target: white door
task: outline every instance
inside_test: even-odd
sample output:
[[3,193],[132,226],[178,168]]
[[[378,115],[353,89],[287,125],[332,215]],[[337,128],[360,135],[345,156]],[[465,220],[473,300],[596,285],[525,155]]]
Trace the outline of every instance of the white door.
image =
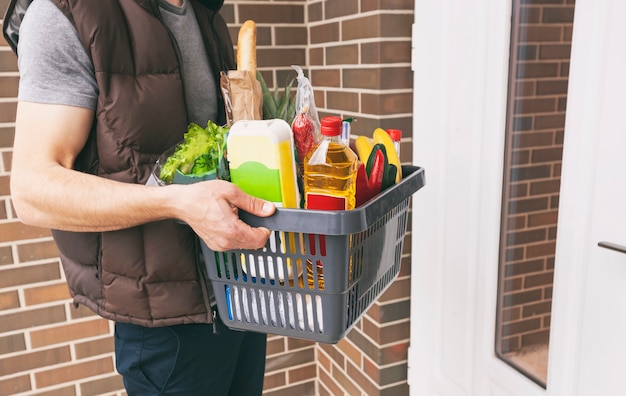
[[623,149],[626,145],[626,59],[623,41],[626,36],[626,3],[622,0],[576,0],[560,202],[547,390],[539,386],[496,357],[494,351],[503,155],[507,89],[511,2],[499,0],[416,1],[413,66],[415,72],[414,163],[426,169],[426,187],[414,196],[412,230],[412,309],[409,378],[411,395],[428,396],[485,395],[504,396],[565,396],[626,395],[626,340],[626,254],[596,246],[602,240],[626,246],[626,156]]

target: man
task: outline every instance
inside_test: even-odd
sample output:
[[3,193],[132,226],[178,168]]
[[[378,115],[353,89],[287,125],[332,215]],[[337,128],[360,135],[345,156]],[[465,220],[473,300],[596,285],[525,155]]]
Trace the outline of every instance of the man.
[[273,214],[274,205],[247,195],[226,180],[159,187],[145,186],[157,157],[180,141],[190,122],[206,125],[208,120],[225,124],[223,102],[218,89],[219,71],[235,68],[233,50],[226,24],[218,13],[224,0],[34,0],[11,0],[5,19],[4,35],[17,53],[21,75],[12,166],[11,191],[14,206],[22,222],[52,229],[74,301],[115,322],[116,363],[129,395],[249,395],[262,393],[266,335],[228,330],[224,325],[214,332],[212,307],[199,246],[199,236],[213,251],[264,247],[270,230],[250,227],[237,218],[238,208],[264,217]]

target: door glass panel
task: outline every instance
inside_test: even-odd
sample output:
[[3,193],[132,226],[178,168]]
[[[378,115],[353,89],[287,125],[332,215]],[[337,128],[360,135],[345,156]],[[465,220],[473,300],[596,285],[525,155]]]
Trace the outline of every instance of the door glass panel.
[[556,240],[562,150],[564,131],[569,65],[574,9],[574,0],[513,0],[509,85],[500,252],[499,259],[499,287],[495,350],[499,357],[542,386],[546,385],[553,277]]

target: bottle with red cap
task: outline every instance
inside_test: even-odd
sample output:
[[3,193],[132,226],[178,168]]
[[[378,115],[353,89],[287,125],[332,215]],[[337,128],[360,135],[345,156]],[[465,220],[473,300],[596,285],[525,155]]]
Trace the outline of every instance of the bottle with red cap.
[[398,158],[400,158],[400,143],[402,135],[402,131],[398,129],[387,129],[386,131],[390,136],[394,143],[394,147],[396,151]]
[[321,130],[322,140],[307,155],[304,162],[304,175],[303,180],[306,209],[339,210],[345,210],[354,209],[356,201],[356,178],[358,163],[358,157],[351,148],[341,141],[342,118],[334,116],[326,116],[321,119]]

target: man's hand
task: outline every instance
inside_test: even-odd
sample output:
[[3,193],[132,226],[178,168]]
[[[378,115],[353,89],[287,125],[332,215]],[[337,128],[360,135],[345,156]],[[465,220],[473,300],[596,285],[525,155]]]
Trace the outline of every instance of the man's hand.
[[175,189],[179,192],[177,209],[179,213],[176,217],[185,222],[202,238],[209,248],[215,251],[222,251],[234,249],[257,249],[264,246],[270,234],[270,230],[263,228],[254,228],[241,221],[238,216],[238,208],[260,217],[270,216],[275,210],[275,206],[271,203],[251,196],[245,193],[237,186],[229,182],[217,180],[182,186],[172,186],[164,187]]

